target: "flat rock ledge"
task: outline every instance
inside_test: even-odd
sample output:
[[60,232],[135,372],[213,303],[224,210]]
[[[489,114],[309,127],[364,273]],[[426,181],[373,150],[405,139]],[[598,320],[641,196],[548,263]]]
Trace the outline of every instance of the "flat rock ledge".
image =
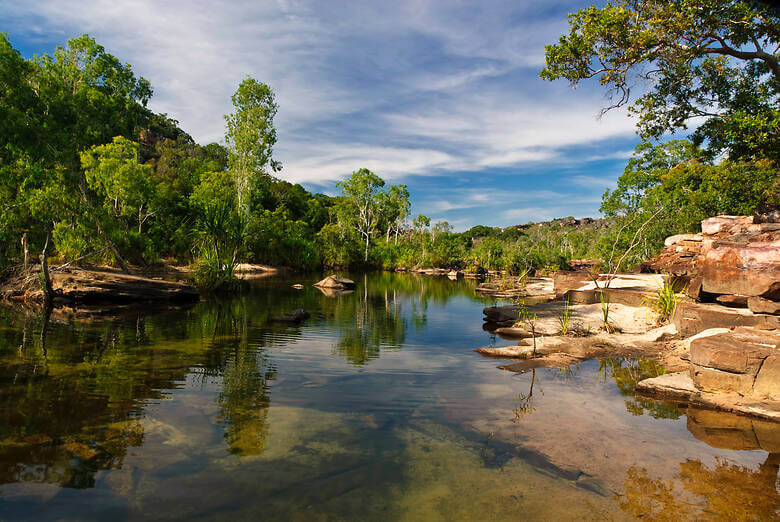
[[499,367],[505,370],[521,372],[531,368],[546,367],[561,367],[581,362],[585,360],[618,355],[651,358],[658,361],[668,368],[683,368],[687,363],[680,358],[684,351],[672,342],[666,342],[677,335],[673,324],[655,328],[643,333],[631,334],[608,334],[604,332],[585,337],[576,337],[556,335],[537,337],[534,357],[534,339],[525,337],[517,345],[479,348],[474,351],[485,357],[507,360],[521,360],[519,362]]
[[636,389],[639,394],[651,397],[689,403],[696,406],[727,411],[780,421],[780,353],[778,349],[780,342],[780,333],[776,330],[764,330],[753,327],[736,327],[732,329],[718,328],[702,332],[690,339],[689,367],[687,371],[664,375],[639,382]]
[[636,387],[637,394],[650,398],[685,403],[695,407],[731,412],[765,419],[780,422],[780,402],[767,399],[759,399],[747,397],[734,393],[710,393],[702,392],[695,387],[689,371],[681,371],[647,379],[639,382]]
[[[88,306],[108,304],[148,303],[152,302],[167,303],[186,303],[198,301],[200,297],[198,290],[194,286],[181,282],[166,281],[161,278],[153,278],[124,274],[114,270],[69,268],[62,270],[52,269],[51,274],[52,286],[55,294],[53,301],[54,306]],[[0,288],[0,294],[3,300],[9,303],[32,304],[42,303],[44,299],[37,272],[19,276],[8,281]]]

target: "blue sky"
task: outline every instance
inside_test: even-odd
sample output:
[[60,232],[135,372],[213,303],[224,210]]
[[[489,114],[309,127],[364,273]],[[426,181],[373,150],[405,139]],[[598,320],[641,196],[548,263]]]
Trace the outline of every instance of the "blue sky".
[[150,108],[173,116],[200,143],[223,140],[223,115],[231,111],[230,95],[247,74],[272,86],[279,102],[277,158],[285,165],[279,176],[315,191],[336,194],[335,182],[359,168],[368,167],[390,183],[407,183],[413,197],[413,212],[448,221],[459,231],[476,224],[504,226],[565,216],[596,216],[603,191],[614,184],[637,141],[634,120],[618,110],[599,120],[597,116],[605,100],[596,82],[581,84],[575,91],[564,81],[550,83],[537,78],[544,61],[544,44],[555,42],[566,30],[566,15],[590,3],[571,1],[307,1],[280,0],[259,2],[85,0],[78,2],[0,0],[2,30],[25,56],[48,53],[69,38],[86,32],[153,84],[155,92]]

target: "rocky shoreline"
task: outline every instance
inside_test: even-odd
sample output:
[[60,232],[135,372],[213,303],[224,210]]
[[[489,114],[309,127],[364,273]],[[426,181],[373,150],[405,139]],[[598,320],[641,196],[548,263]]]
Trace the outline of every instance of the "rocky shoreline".
[[[518,320],[519,305],[484,308],[485,328],[505,339],[521,340],[516,345],[475,349],[483,356],[518,361],[499,368],[522,372],[535,367],[562,367],[588,359],[620,355],[652,359],[663,365],[670,373],[640,382],[637,386],[637,394],[650,398],[670,400],[700,408],[716,409],[780,422],[780,223],[755,223],[750,216],[719,216],[702,221],[702,233],[669,237],[662,253],[646,265],[664,274],[593,274],[583,271],[557,272],[552,277],[554,298],[538,293],[545,300],[540,304],[525,304],[523,308],[534,314],[533,328],[527,320]],[[665,325],[650,306],[665,282],[684,289],[684,294]],[[570,315],[566,329],[562,322],[565,307]],[[604,302],[608,309],[609,321],[604,321]]]

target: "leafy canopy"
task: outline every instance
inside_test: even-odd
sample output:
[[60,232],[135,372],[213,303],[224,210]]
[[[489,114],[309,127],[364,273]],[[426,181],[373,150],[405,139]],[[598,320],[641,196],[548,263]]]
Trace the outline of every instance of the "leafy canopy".
[[726,152],[732,159],[765,156],[777,159],[780,152],[778,99],[780,95],[780,67],[779,63],[780,17],[777,10],[757,2],[729,0],[616,0],[599,9],[595,5],[569,15],[570,32],[560,38],[557,44],[546,46],[546,66],[539,75],[546,80],[567,79],[575,86],[582,80],[596,78],[607,88],[610,101],[603,112],[629,103],[637,86],[641,93],[629,110],[639,116],[639,131],[643,138],[658,138],[666,133],[697,125],[691,137],[696,145],[704,144],[710,157]]

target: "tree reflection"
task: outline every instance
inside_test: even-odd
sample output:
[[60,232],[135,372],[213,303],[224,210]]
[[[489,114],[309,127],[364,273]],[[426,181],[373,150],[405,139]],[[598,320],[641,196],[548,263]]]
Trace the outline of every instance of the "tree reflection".
[[531,378],[529,386],[529,391],[526,393],[520,392],[518,396],[517,404],[514,410],[514,417],[513,422],[517,422],[525,416],[534,412],[535,408],[533,404],[533,399],[535,380],[535,368],[531,368]]
[[265,349],[249,344],[249,314],[245,300],[235,302],[238,308],[233,308],[231,314],[217,314],[225,321],[215,329],[220,332],[219,340],[212,342],[209,351],[213,353],[220,352],[218,359],[222,386],[217,398],[220,408],[218,421],[226,425],[224,436],[230,452],[237,455],[259,455],[263,452],[269,427],[267,420],[270,403],[270,382],[276,377],[276,370],[266,355]]
[[688,519],[707,520],[775,520],[780,509],[780,498],[776,486],[780,454],[769,454],[757,471],[719,459],[712,469],[697,460],[687,460],[681,463],[677,476],[672,480],[652,479],[645,468],[632,466],[628,471],[625,483],[626,491],[624,496],[617,498],[622,509],[631,517],[670,520]]
[[622,396],[626,397],[625,404],[627,411],[634,415],[641,415],[646,413],[654,418],[661,418],[678,419],[682,414],[676,404],[660,401],[645,399],[635,396],[636,385],[639,381],[666,373],[665,368],[653,360],[645,359],[638,359],[626,357],[612,357],[599,360],[598,379],[605,382],[610,377],[614,380]]

